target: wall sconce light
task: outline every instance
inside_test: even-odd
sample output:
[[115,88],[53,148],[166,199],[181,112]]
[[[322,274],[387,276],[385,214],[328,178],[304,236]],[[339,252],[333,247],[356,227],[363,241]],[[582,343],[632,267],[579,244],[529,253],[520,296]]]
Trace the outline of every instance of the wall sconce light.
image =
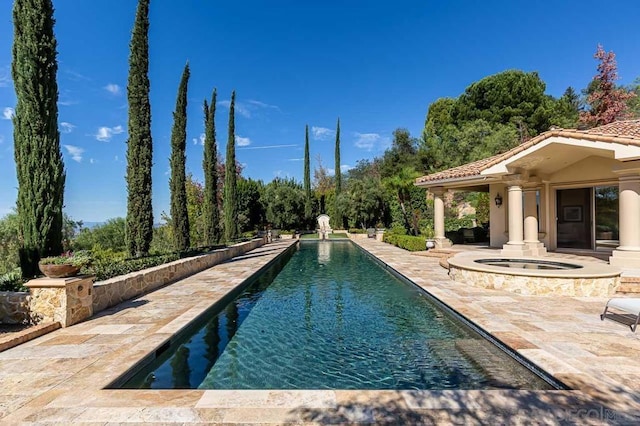
[[502,205],[503,199],[499,192],[497,194],[494,200],[497,207],[500,207]]

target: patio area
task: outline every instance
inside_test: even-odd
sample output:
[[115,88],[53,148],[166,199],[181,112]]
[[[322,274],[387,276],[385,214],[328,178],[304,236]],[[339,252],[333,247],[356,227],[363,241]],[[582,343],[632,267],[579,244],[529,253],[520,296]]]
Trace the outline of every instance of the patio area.
[[607,298],[523,296],[501,291],[483,289],[451,281],[437,258],[413,255],[399,248],[370,239],[356,239],[354,242],[571,388],[567,391],[517,391],[512,390],[424,391],[241,390],[104,390],[107,385],[238,285],[293,244],[296,240],[282,240],[264,246],[183,280],[112,308],[82,323],[59,330],[0,353],[0,375],[2,382],[0,405],[0,423],[73,423],[108,424],[132,422],[245,424],[250,423],[433,423],[437,422],[466,423],[534,422],[539,424],[574,423],[609,423],[635,424],[640,416],[640,367],[637,362],[640,351],[640,338],[623,325],[598,319]]

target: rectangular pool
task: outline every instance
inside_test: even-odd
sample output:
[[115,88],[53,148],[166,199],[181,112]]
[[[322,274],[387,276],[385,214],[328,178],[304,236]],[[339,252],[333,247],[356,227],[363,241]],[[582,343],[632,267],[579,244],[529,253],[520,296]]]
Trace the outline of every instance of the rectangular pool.
[[303,242],[262,274],[225,306],[212,310],[174,339],[169,347],[137,372],[120,387],[125,388],[173,389],[430,389],[554,389],[551,385],[476,332],[438,307],[424,291],[395,277],[350,241]]

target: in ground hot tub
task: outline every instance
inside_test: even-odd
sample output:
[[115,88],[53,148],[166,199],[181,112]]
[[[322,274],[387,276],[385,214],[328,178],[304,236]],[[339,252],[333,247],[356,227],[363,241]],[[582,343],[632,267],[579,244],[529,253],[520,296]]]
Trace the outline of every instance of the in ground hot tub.
[[450,266],[449,275],[455,281],[483,288],[503,290],[525,295],[550,296],[554,295],[573,296],[612,296],[619,285],[621,270],[604,263],[571,259],[570,263],[542,258],[508,258],[476,253],[461,253],[447,260]]
[[567,270],[584,268],[582,265],[561,262],[541,260],[525,259],[514,259],[499,258],[495,259],[478,259],[473,261],[485,265],[504,267],[535,270]]

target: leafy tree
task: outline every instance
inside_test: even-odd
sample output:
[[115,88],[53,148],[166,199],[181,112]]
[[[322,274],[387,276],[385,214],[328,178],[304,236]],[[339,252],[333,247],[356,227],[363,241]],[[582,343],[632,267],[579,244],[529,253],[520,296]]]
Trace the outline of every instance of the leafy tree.
[[581,104],[580,97],[572,87],[568,87],[565,91],[562,97],[555,102],[553,116],[551,120],[552,124],[559,126],[562,128],[575,128],[578,123]]
[[384,190],[379,179],[350,179],[347,182],[347,192],[340,195],[345,195],[343,210],[349,217],[349,226],[363,228],[374,227],[385,219],[385,195]]
[[401,209],[405,228],[414,235],[418,235],[419,231],[417,223],[411,223],[414,222],[408,212],[407,205],[411,199],[410,192],[414,185],[414,180],[419,175],[412,167],[404,167],[396,175],[385,178],[383,182],[387,189],[396,196]]
[[108,220],[103,224],[90,228],[82,228],[73,241],[74,250],[110,250],[114,252],[120,252],[126,250],[126,240],[125,236],[126,230],[126,222],[124,218],[113,218]]
[[177,251],[184,251],[190,247],[190,238],[189,219],[187,207],[185,151],[186,150],[187,100],[188,83],[190,75],[190,71],[188,62],[184,68],[179,87],[174,115],[174,123],[171,138],[171,145],[172,151],[170,161],[171,170],[170,187],[171,202],[170,211],[172,221],[174,241],[174,249]]
[[501,73],[486,77],[470,85],[458,99],[453,112],[454,124],[459,125],[464,122],[482,119],[491,124],[513,124],[520,130],[523,140],[548,130],[550,125],[551,109],[550,99],[544,94],[545,84],[536,72],[526,73],[519,70],[509,70]]
[[635,96],[631,97],[627,100],[628,110],[632,118],[640,118],[640,77],[635,79],[633,83],[626,88],[629,93],[633,93]]
[[204,157],[203,162],[205,188],[204,211],[204,228],[205,244],[211,246],[219,243],[221,239],[219,204],[219,200],[218,193],[219,189],[218,162],[216,137],[215,122],[215,115],[217,100],[217,90],[214,89],[211,100],[211,107],[207,106],[206,99],[204,103],[205,127]]
[[213,245],[216,244],[208,244],[205,237],[205,231],[206,227],[204,211],[205,211],[205,189],[202,184],[195,179],[191,174],[186,175],[186,204],[190,227],[190,241],[192,247],[197,247]]
[[60,254],[62,250],[63,203],[65,174],[59,139],[57,102],[58,98],[56,44],[54,32],[53,6],[51,0],[15,0],[13,9],[14,37],[12,56],[12,73],[17,100],[14,119],[14,150],[18,184],[17,209],[21,239],[20,260],[23,278],[31,278],[38,274],[37,263],[41,257]]
[[304,180],[305,202],[305,218],[307,222],[312,222],[312,195],[311,191],[310,168],[309,147],[309,143],[308,124],[305,127],[305,140],[304,163]]
[[303,221],[301,220],[304,216],[305,196],[303,187],[292,179],[288,180],[277,178],[265,186],[262,202],[265,206],[266,210],[266,219],[275,228],[289,230],[299,228],[303,225]]
[[590,85],[590,92],[587,98],[587,102],[589,109],[580,114],[580,122],[588,126],[598,126],[611,123],[617,120],[627,119],[631,117],[627,103],[636,94],[627,91],[623,88],[617,87],[615,82],[618,78],[617,65],[614,52],[605,52],[603,46],[599,44],[594,58],[600,61],[597,68],[598,72]]
[[245,232],[259,229],[260,225],[265,221],[265,210],[263,203],[262,194],[264,190],[264,186],[262,182],[251,179],[246,179],[240,178],[238,181],[238,222],[240,231]]
[[326,209],[327,207],[327,196],[330,191],[334,191],[335,187],[333,178],[328,175],[328,171],[323,165],[321,157],[318,155],[316,160],[318,164],[314,171],[314,188],[318,198],[319,202],[320,213],[327,213]]
[[236,162],[235,151],[235,124],[234,119],[235,91],[233,91],[231,97],[229,117],[227,150],[225,164],[225,177],[224,196],[223,200],[224,206],[225,228],[225,239],[230,242],[238,237],[238,213],[237,190]]
[[127,143],[127,188],[128,192],[127,213],[127,245],[130,256],[140,257],[148,254],[153,234],[152,181],[152,158],[151,113],[149,97],[150,85],[148,76],[149,66],[149,51],[148,38],[149,22],[148,18],[149,10],[149,0],[139,0],[136,15],[130,47],[128,87],[127,87],[129,111],[128,124],[129,137]]
[[17,213],[9,213],[0,219],[0,276],[15,270],[19,265],[19,259],[18,255],[20,248],[20,221]]

